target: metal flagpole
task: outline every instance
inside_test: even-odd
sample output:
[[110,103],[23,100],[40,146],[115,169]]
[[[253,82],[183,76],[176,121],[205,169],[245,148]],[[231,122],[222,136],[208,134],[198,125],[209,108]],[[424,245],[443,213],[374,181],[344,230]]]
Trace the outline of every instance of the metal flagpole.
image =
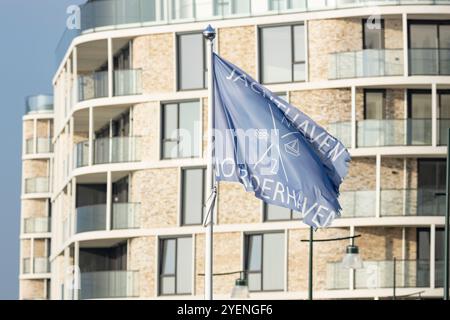
[[446,182],[446,203],[445,226],[445,242],[444,246],[445,250],[444,255],[444,300],[449,300],[449,257],[449,250],[450,252],[449,244],[450,238],[449,240],[450,214],[450,202],[449,204],[450,198],[449,194],[450,188],[450,128],[448,128],[447,153],[446,169],[447,173]]
[[308,283],[308,300],[313,300],[313,237],[314,231],[313,227],[310,227],[309,247],[309,264]]
[[205,39],[209,41],[209,48],[208,89],[209,92],[208,97],[208,146],[207,181],[207,190],[214,196],[211,202],[205,221],[206,228],[205,239],[205,300],[213,300],[213,231],[215,195],[216,191],[215,184],[215,179],[213,170],[213,130],[214,108],[214,96],[213,79],[214,75],[213,56],[214,51],[213,47],[216,34],[216,30],[210,24],[203,32]]

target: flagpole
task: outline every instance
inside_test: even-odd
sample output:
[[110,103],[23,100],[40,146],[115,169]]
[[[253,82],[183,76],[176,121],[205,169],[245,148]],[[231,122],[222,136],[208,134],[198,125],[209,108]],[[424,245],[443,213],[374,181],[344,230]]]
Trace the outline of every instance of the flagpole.
[[[214,72],[213,58],[214,50],[214,40],[216,36],[216,30],[210,25],[203,31],[204,38],[209,41],[209,48],[208,53],[209,57],[208,78],[208,144],[207,167],[207,178],[206,185],[208,192],[212,195],[214,191],[215,178],[213,168],[213,130],[214,108],[214,90],[213,86]],[[205,237],[205,300],[213,300],[213,235],[214,213],[214,203],[210,203],[210,208],[205,221],[206,228]],[[211,201],[215,202],[215,198]]]

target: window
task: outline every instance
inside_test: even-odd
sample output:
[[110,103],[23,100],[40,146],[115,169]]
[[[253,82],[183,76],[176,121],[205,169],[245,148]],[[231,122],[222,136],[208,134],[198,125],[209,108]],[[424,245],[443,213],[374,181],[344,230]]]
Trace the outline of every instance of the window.
[[296,211],[286,208],[265,203],[263,204],[264,208],[264,221],[275,221],[290,220],[301,219],[301,213],[297,211]]
[[410,68],[411,75],[432,75],[437,74],[446,75],[450,74],[450,25],[447,20],[438,22],[434,21],[411,21],[409,25]]
[[190,101],[192,102],[172,103],[163,105],[162,110],[162,142],[161,153],[163,159],[184,158],[200,157],[200,149],[201,129],[200,125],[201,113],[199,101]]
[[203,168],[196,168],[192,169],[182,169],[182,214],[181,221],[182,225],[199,225],[203,223],[204,210],[203,205],[205,201],[206,186],[205,188],[206,180],[206,170]]
[[181,237],[179,238],[163,239],[160,241],[160,245],[159,288],[159,293],[162,295],[190,294],[192,290],[192,237]]
[[214,0],[214,15],[217,16],[217,15],[222,16],[226,16],[234,14],[246,14],[250,13],[250,0]]
[[178,90],[184,90],[203,89],[207,87],[206,47],[204,38],[202,33],[191,33],[189,34],[181,34],[177,36],[178,72]]
[[363,21],[363,49],[384,49],[384,20],[379,20],[379,26],[377,25],[378,21],[373,21],[365,19]]
[[364,90],[364,119],[376,119],[378,120],[385,119],[385,90]]
[[246,235],[245,242],[245,269],[248,275],[249,291],[270,291],[283,290],[284,288],[285,259],[284,254],[285,250],[284,233],[264,233],[262,234],[252,234]]
[[417,287],[429,287],[429,275],[430,269],[429,271],[430,264],[429,266],[430,258],[430,228],[417,228],[417,260],[416,283]]
[[261,56],[262,82],[267,84],[270,83],[277,83],[301,81],[305,81],[305,42],[304,25],[296,25],[294,26],[287,26],[267,27],[261,28],[260,36],[261,44],[260,51]]
[[417,198],[417,215],[422,216],[444,216],[445,212],[446,167],[446,163],[445,159],[418,159]]

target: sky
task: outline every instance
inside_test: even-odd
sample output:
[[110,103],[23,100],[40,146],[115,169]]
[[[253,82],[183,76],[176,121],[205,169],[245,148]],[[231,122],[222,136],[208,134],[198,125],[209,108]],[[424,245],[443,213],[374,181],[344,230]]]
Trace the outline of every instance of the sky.
[[52,93],[52,86],[51,81],[56,69],[55,49],[64,30],[67,17],[66,8],[71,5],[86,2],[82,0],[0,0],[0,36],[1,41],[0,60],[0,105],[3,120],[0,126],[0,135],[2,145],[0,155],[0,300],[18,298],[20,210],[22,122],[25,109],[25,96],[42,93]]

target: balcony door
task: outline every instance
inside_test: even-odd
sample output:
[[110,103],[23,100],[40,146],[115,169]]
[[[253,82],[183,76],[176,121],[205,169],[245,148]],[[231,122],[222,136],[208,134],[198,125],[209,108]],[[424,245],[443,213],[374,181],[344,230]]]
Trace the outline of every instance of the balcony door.
[[424,216],[435,216],[444,215],[445,211],[445,192],[446,184],[445,180],[446,176],[446,163],[445,159],[418,159],[418,182],[417,205],[417,215]]
[[409,25],[410,73],[413,75],[446,75],[450,74],[450,24],[446,21],[411,21]]
[[384,75],[384,28],[384,20],[374,21],[367,19],[363,19],[363,49],[362,64],[363,76],[367,77]]
[[431,145],[431,117],[432,99],[430,90],[410,90],[408,93],[408,111],[407,134],[407,145]]
[[450,91],[442,91],[439,95],[437,115],[438,120],[438,145],[448,145],[448,129],[450,126]]

